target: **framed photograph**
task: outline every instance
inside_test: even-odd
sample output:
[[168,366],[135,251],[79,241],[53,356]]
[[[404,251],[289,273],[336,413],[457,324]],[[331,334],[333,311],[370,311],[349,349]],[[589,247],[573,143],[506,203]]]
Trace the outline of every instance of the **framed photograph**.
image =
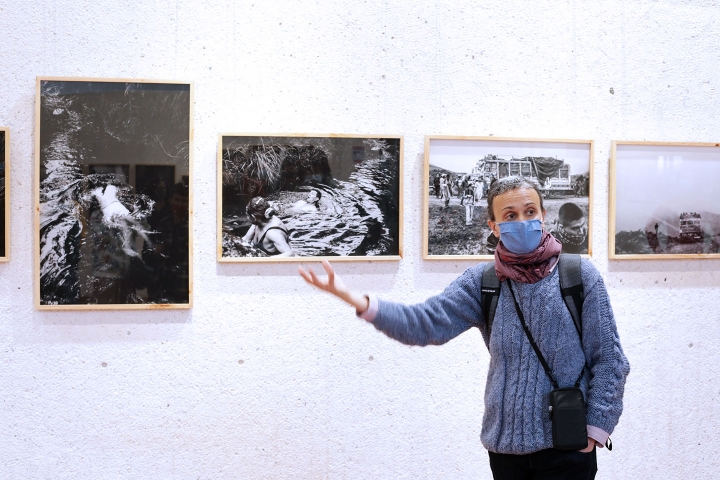
[[609,255],[610,259],[641,259],[720,258],[720,188],[720,143],[706,143],[627,142],[614,140],[612,147],[610,182]]
[[510,176],[520,176],[537,182],[542,192],[542,201],[546,212],[544,227],[563,243],[563,252],[591,255],[592,195],[593,140],[556,140],[477,137],[426,136],[423,200],[423,259],[442,260],[472,259],[485,260],[493,258],[498,240],[488,226],[487,195],[491,184],[498,179]]
[[192,84],[163,81],[59,78],[38,78],[36,106],[36,283],[36,301],[38,309],[129,309],[190,308],[192,303],[192,195],[191,180]]
[[336,135],[222,134],[219,139],[218,158],[218,221],[217,256],[219,262],[256,262],[301,261],[330,259],[334,261],[367,260],[399,260],[402,255],[402,176],[403,141],[402,136]]
[[9,178],[9,129],[6,127],[0,127],[0,262],[7,262],[9,259],[9,221],[10,212],[9,203],[9,189],[10,185]]

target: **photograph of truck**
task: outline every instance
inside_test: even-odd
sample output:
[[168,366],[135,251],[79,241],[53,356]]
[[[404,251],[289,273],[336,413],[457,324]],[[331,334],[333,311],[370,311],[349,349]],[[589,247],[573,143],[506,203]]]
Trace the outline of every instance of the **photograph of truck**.
[[656,257],[665,259],[695,257],[702,258],[720,256],[720,190],[716,187],[720,181],[720,148],[715,144],[688,144],[645,142],[614,142],[611,160],[610,197],[610,258],[635,259]]
[[425,231],[423,256],[427,259],[487,258],[493,255],[497,241],[487,223],[487,191],[495,180],[511,176],[518,176],[535,182],[540,187],[546,212],[544,227],[562,242],[564,252],[591,254],[590,220],[591,216],[590,188],[592,141],[531,140],[478,137],[426,137],[425,164],[427,188],[424,194],[424,219]]

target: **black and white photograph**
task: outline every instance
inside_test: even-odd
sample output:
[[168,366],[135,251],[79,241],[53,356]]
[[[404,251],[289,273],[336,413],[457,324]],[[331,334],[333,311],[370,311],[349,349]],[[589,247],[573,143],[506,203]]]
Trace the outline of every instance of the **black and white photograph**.
[[0,127],[0,262],[8,261],[9,257],[8,253],[9,237],[9,201],[7,193],[9,189],[8,175],[9,173],[9,148],[7,144],[9,137],[9,132],[8,128]]
[[488,226],[487,197],[489,188],[496,180],[510,176],[519,176],[536,182],[542,193],[543,206],[546,210],[543,227],[563,244],[563,252],[591,255],[591,206],[592,140],[550,140],[480,137],[427,136],[425,140],[424,239],[423,259],[454,260],[463,257],[471,259],[489,259],[494,255],[498,240]]
[[707,258],[720,256],[720,145],[712,143],[621,142],[617,141],[613,143],[610,185],[610,259],[640,259]]
[[189,308],[191,304],[192,252],[190,207],[191,203],[191,85],[187,83],[92,79],[38,78],[36,106],[37,208],[38,249],[37,268],[38,309],[125,308]]
[[402,136],[323,135],[249,135],[225,134],[220,136],[218,155],[218,234],[218,262],[277,261],[302,261],[310,259],[357,260],[398,260],[402,254],[402,185],[401,180]]

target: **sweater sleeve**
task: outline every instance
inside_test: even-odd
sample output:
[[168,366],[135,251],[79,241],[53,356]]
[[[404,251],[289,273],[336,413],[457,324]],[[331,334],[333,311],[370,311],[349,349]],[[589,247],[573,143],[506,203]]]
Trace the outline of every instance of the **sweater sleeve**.
[[589,425],[599,428],[608,433],[612,433],[619,420],[623,407],[624,386],[630,367],[621,347],[613,313],[604,282],[593,266],[595,281],[590,285],[585,286],[586,291],[582,314],[583,336],[583,344],[587,363],[590,369],[589,390],[587,402],[587,421]]
[[373,325],[388,336],[405,344],[422,346],[443,344],[474,326],[483,327],[480,291],[483,264],[467,270],[441,293],[419,304],[409,305],[378,300],[377,312],[372,320]]

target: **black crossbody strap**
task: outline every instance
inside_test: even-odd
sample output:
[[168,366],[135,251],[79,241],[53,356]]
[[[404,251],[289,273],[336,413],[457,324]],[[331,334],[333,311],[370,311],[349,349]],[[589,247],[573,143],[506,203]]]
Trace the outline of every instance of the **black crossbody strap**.
[[539,349],[530,332],[514,293],[512,286],[512,282],[509,279],[507,283],[516,308],[517,313],[527,337],[546,373],[551,381],[554,388],[557,389],[559,387],[547,363]]

